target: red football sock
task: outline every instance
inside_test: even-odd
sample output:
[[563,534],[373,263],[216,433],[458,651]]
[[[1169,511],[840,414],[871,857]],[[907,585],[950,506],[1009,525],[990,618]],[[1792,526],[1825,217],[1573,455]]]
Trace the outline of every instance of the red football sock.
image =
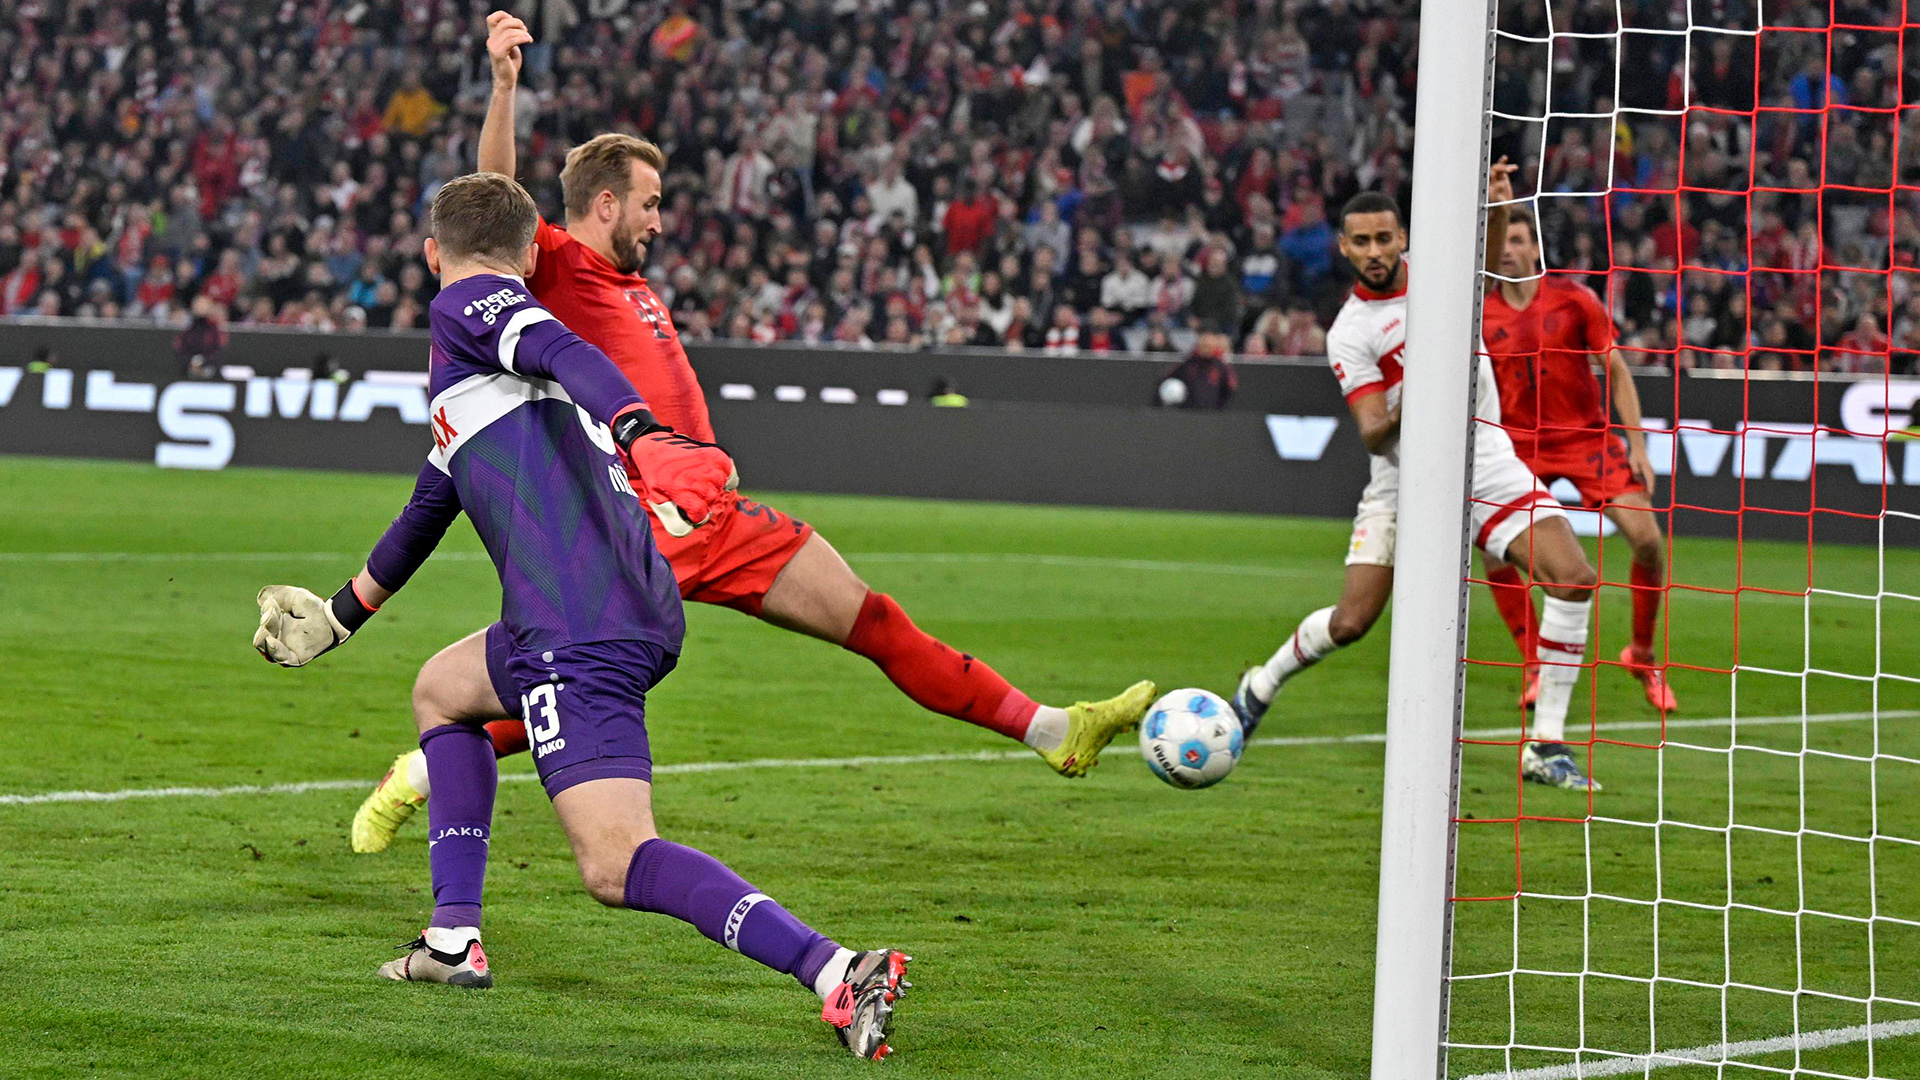
[[1537,663],[1537,634],[1538,619],[1532,601],[1529,587],[1516,568],[1509,565],[1487,570],[1487,578],[1490,592],[1503,619],[1506,623],[1525,662]]
[[485,727],[494,747],[496,759],[529,750],[529,741],[525,724],[518,720],[504,719],[487,723]]
[[1633,563],[1630,575],[1633,596],[1632,613],[1632,645],[1638,658],[1647,659],[1652,655],[1653,636],[1665,587],[1664,575],[1655,569]]
[[919,629],[889,595],[869,591],[844,647],[873,661],[904,694],[928,710],[961,719],[1018,740],[1023,739],[1038,705],[977,658],[957,651]]

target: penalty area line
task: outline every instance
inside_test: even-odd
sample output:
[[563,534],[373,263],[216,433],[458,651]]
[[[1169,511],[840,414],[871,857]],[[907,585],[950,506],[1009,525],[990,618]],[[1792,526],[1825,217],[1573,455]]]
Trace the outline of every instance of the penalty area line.
[[[367,778],[217,786],[176,786],[99,791],[85,790],[0,794],[0,807],[62,803],[108,803],[142,799],[183,798],[214,798],[248,795],[292,795],[319,791],[366,790],[372,781]],[[655,766],[657,775],[672,775],[759,770],[940,764],[1026,760],[1034,755],[1026,749],[915,754],[804,758],[778,758],[680,763]],[[1750,727],[1853,722],[1876,719],[1872,712],[1841,712],[1825,714],[1674,720],[1665,721],[1665,729],[1719,727],[1734,724]],[[1385,733],[1371,732],[1339,736],[1293,736],[1251,739],[1254,746],[1302,747],[1383,744]],[[1626,721],[1600,725],[1599,731],[1660,730],[1661,721]],[[1516,728],[1468,729],[1466,738],[1491,739],[1520,737]],[[532,771],[500,774],[500,782],[526,782],[538,779]],[[1920,718],[1920,711],[1880,711],[1878,720]],[[1129,743],[1110,747],[1109,752],[1137,755],[1137,747]]]
[[[1920,1020],[1914,1019],[1818,1030],[1766,1039],[1712,1044],[1631,1056],[1608,1055],[1582,1062],[1476,1074],[1459,1080],[1568,1080],[1645,1073],[1652,1070],[1681,1066],[1740,1064],[1736,1059],[1770,1054],[1819,1049],[1870,1041],[1876,1041],[1920,1034]],[[1488,1048],[1477,1043],[1473,1049]]]

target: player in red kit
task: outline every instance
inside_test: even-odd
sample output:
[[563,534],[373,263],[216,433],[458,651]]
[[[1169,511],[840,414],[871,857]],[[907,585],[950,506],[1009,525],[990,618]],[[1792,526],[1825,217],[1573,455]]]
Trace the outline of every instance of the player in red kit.
[[[1494,366],[1501,397],[1503,421],[1520,456],[1544,482],[1565,478],[1576,486],[1586,506],[1603,510],[1632,548],[1632,641],[1620,654],[1620,662],[1642,682],[1648,701],[1662,711],[1676,709],[1676,699],[1653,655],[1653,637],[1666,578],[1665,549],[1659,524],[1651,509],[1655,477],[1645,446],[1639,397],[1623,355],[1613,347],[1613,327],[1604,305],[1590,289],[1559,275],[1538,276],[1540,247],[1535,220],[1524,209],[1513,209],[1501,258],[1502,281],[1487,293],[1483,309],[1483,336]],[[1489,556],[1486,573],[1496,603],[1530,668],[1523,703],[1530,707],[1538,691],[1535,617],[1530,592],[1515,567]],[[1625,440],[1609,430],[1608,406],[1592,363],[1606,363],[1613,410],[1618,413]]]
[[[820,638],[871,659],[913,702],[1022,741],[1064,777],[1084,776],[1113,737],[1136,726],[1156,694],[1152,682],[1139,682],[1114,698],[1062,708],[1038,704],[974,656],[959,652],[920,630],[890,596],[870,590],[827,541],[798,519],[729,491],[700,520],[690,520],[670,502],[650,502],[649,522],[686,600],[731,607],[781,627]],[[542,220],[535,237],[540,253],[528,284],[535,298],[584,339],[606,353],[641,393],[660,422],[692,440],[715,441],[704,396],[666,308],[640,275],[646,245],[661,232],[660,197],[665,155],[651,143],[629,135],[603,134],[571,150],[561,175],[567,221],[564,229]],[[511,176],[515,170],[513,102],[522,45],[533,41],[522,21],[497,11],[487,19],[495,89],[479,142],[479,169]],[[355,816],[351,836],[355,851],[379,851],[429,795],[418,750],[401,755]],[[502,706],[499,719],[486,725],[501,756],[527,749],[527,729]],[[449,646],[447,651],[486,648],[482,634]],[[648,498],[639,477],[634,488]]]

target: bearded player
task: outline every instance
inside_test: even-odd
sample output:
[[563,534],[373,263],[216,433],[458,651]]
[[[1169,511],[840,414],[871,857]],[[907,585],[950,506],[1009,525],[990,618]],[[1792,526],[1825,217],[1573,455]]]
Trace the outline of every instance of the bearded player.
[[[1522,208],[1512,212],[1501,251],[1501,281],[1484,297],[1483,334],[1499,385],[1502,415],[1519,457],[1546,483],[1565,478],[1577,488],[1586,507],[1601,509],[1620,531],[1631,549],[1632,642],[1621,650],[1619,662],[1642,682],[1647,701],[1664,712],[1677,708],[1676,697],[1655,662],[1652,645],[1666,577],[1664,540],[1650,500],[1656,482],[1644,440],[1640,398],[1623,354],[1613,347],[1613,325],[1604,306],[1589,288],[1561,276],[1541,276],[1539,236],[1534,218]],[[1523,704],[1532,706],[1539,692],[1534,611],[1529,591],[1515,568],[1493,557],[1485,558],[1488,586],[1529,668]],[[1608,413],[1592,364],[1606,363],[1612,402],[1627,438],[1610,432]]]
[[[614,365],[533,299],[524,281],[536,263],[537,211],[532,197],[508,176],[480,172],[450,181],[434,197],[424,258],[442,286],[431,304],[430,408],[436,437],[410,500],[370,554],[363,570],[328,600],[299,587],[263,588],[255,648],[275,663],[298,668],[349,640],[430,556],[457,515],[467,515],[495,564],[502,589],[501,618],[485,633],[486,646],[452,650],[424,668],[413,698],[420,743],[437,785],[428,853],[435,905],[428,928],[378,972],[387,979],[486,989],[494,980],[481,941],[482,894],[497,773],[491,741],[475,721],[517,699],[541,732],[535,767],[569,839],[588,892],[604,904],[672,916],[815,992],[843,1045],[871,1061],[888,1056],[887,1033],[910,957],[891,948],[855,953],[808,926],[711,855],[659,837],[652,809],[653,758],[645,722],[645,696],[677,663],[686,629],[676,582],[640,519],[660,503],[682,507],[685,519],[702,520],[733,479],[733,464],[717,446],[665,430]],[[644,476],[639,503],[629,476]]]
[[[1348,549],[1344,587],[1337,603],[1311,612],[1266,663],[1244,672],[1231,702],[1247,733],[1257,726],[1289,679],[1365,635],[1384,610],[1391,595],[1397,524],[1398,457],[1407,288],[1406,235],[1397,203],[1384,193],[1366,192],[1352,198],[1340,212],[1340,249],[1359,279],[1327,334],[1328,358],[1371,457],[1371,480],[1361,496]],[[1486,358],[1480,357],[1470,512],[1476,545],[1493,557],[1530,565],[1532,576],[1546,594],[1538,644],[1543,665],[1541,694],[1522,754],[1522,774],[1529,781],[1575,790],[1600,790],[1585,774],[1564,741],[1565,719],[1584,659],[1592,591],[1598,581],[1560,506],[1517,456],[1501,425],[1500,402]],[[1510,167],[1504,159],[1492,169],[1489,200],[1510,199]],[[1505,235],[1505,215],[1497,208],[1489,214],[1489,236]]]
[[[871,659],[907,696],[923,707],[1021,740],[1064,777],[1084,776],[1113,737],[1136,726],[1156,693],[1152,682],[1141,681],[1113,699],[1061,708],[1039,705],[976,657],[961,653],[920,630],[890,596],[871,590],[810,525],[729,491],[702,522],[683,522],[670,504],[655,506],[648,520],[686,600],[732,607],[775,625],[828,641]],[[586,341],[604,350],[642,395],[660,421],[695,441],[714,442],[704,396],[665,307],[639,274],[646,244],[660,233],[661,176],[667,160],[654,144],[630,136],[605,133],[571,150],[561,175],[567,219],[564,230],[542,220],[535,237],[541,253],[528,284],[536,298]],[[479,143],[479,170],[512,176],[515,170],[513,99],[521,60],[519,48],[533,40],[522,21],[497,11],[487,18],[495,87]],[[350,841],[357,852],[381,852],[431,792],[423,755],[414,749],[402,754],[354,816]],[[503,712],[487,725],[497,753],[503,756],[528,749],[526,725]],[[449,652],[483,647],[478,633],[447,648]]]

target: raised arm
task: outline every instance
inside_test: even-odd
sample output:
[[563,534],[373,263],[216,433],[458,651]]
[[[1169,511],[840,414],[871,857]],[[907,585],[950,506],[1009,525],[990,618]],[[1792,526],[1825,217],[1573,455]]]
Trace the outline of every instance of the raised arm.
[[515,176],[516,152],[514,101],[522,59],[521,46],[534,41],[523,21],[503,11],[495,11],[486,18],[489,33],[486,44],[493,72],[493,88],[488,110],[479,136],[477,170]]
[[262,613],[253,646],[268,660],[289,667],[300,667],[344,642],[401,588],[437,546],[460,509],[457,492],[449,476],[430,462],[421,469],[412,497],[375,546],[361,572],[327,599],[298,586],[265,586],[256,597]]
[[[1510,218],[1510,207],[1506,204],[1514,198],[1511,176],[1517,169],[1504,155],[1490,167],[1487,197],[1488,204],[1486,241],[1484,256],[1484,271],[1491,273],[1498,270]],[[1498,282],[1488,281],[1489,288]]]

